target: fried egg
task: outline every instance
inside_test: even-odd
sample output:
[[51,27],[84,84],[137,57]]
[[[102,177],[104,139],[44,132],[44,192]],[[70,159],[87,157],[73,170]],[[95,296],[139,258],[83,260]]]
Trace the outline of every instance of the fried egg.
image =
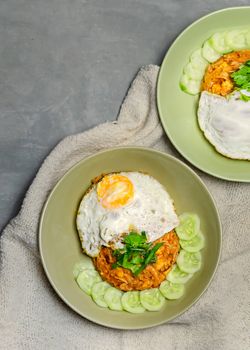
[[174,207],[173,202],[165,188],[155,179],[149,175],[137,172],[123,172],[105,175],[100,181],[92,186],[83,197],[79,207],[76,223],[83,249],[89,256],[93,257],[97,256],[102,245],[114,248],[121,248],[124,235],[132,230],[137,232],[146,231],[147,241],[151,242],[159,238],[176,227],[179,222]]
[[199,100],[198,115],[198,120],[200,127],[204,133],[205,136],[208,140],[216,149],[220,153],[230,158],[250,160],[250,101],[246,102],[241,100],[239,92],[235,92],[227,97],[227,98],[204,91],[203,91]]

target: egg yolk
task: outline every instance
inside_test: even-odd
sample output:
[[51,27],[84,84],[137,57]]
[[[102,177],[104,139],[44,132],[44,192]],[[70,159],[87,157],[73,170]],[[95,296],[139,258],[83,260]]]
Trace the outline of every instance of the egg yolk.
[[98,184],[97,187],[97,192],[98,198],[104,208],[109,208],[109,209],[122,207],[128,203],[130,199],[132,199],[134,194],[134,190],[132,182],[126,177],[122,175],[116,174],[106,175]]

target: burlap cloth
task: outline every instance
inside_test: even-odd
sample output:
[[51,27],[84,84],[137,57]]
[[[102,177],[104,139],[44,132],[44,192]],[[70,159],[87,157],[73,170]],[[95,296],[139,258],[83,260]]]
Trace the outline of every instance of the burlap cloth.
[[217,202],[223,226],[223,244],[222,255],[218,270],[209,288],[197,303],[181,316],[167,324],[145,330],[133,331],[114,330],[97,325],[81,317],[64,304],[51,288],[42,268],[38,250],[38,225],[41,209],[48,194],[59,178],[74,164],[85,157],[105,148],[124,145],[137,145],[155,148],[179,157],[164,133],[157,114],[155,95],[158,67],[150,65],[141,69],[131,86],[121,108],[117,121],[105,123],[81,134],[70,136],[61,141],[45,160],[27,193],[18,216],[11,221],[4,231],[1,239],[0,322],[0,349],[91,349],[95,350],[104,349],[114,350],[131,349],[150,349],[231,350],[250,350],[250,188],[248,184],[227,182],[209,176],[198,171]]

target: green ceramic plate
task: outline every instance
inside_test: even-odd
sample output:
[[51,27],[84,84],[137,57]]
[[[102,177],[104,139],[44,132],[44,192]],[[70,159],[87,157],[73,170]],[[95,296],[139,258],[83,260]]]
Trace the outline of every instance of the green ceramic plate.
[[[46,203],[41,217],[39,235],[39,245],[43,265],[48,278],[55,290],[65,303],[78,313],[86,318],[99,324],[115,328],[126,329],[137,329],[151,327],[165,322],[181,314],[197,300],[208,286],[214,274],[219,260],[221,241],[221,228],[217,210],[213,200],[205,186],[199,178],[188,166],[176,159],[163,153],[148,149],[127,147],[108,150],[85,159],[69,170],[58,183],[52,191]],[[74,280],[72,272],[74,264],[80,260],[90,259],[82,253],[75,225],[75,221],[78,205],[85,191],[89,186],[92,179],[102,173],[108,173],[115,171],[143,171],[149,173],[164,185],[174,200],[176,208],[178,214],[187,211],[195,211],[201,218],[201,228],[205,236],[206,244],[202,253],[203,264],[201,270],[188,282],[185,294],[181,299],[174,301],[168,301],[160,312],[146,312],[142,314],[131,314],[125,311],[119,312],[101,308],[96,305],[89,296],[82,292]]]
[[214,33],[218,31],[231,29],[249,26],[250,11],[250,7],[238,7],[234,8],[229,8],[212,13],[196,21],[181,33],[169,49],[162,64],[158,80],[157,99],[160,117],[164,128],[169,138],[175,147],[187,160],[198,168],[207,173],[220,178],[232,181],[250,182],[250,161],[234,160],[225,157],[217,152],[214,148],[205,138],[197,123],[196,111],[197,107],[198,97],[189,95],[180,90],[179,85],[180,77],[184,66],[187,62],[191,53],[196,49],[201,47],[203,42],[207,39]]

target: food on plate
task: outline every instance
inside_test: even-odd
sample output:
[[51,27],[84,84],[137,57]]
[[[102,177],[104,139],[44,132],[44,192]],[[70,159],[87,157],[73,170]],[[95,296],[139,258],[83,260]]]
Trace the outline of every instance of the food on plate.
[[208,140],[216,149],[220,153],[230,158],[250,160],[250,102],[246,102],[241,99],[240,92],[236,92],[228,98],[203,91],[201,95],[198,110],[198,120],[200,127],[204,133],[205,136]]
[[240,66],[240,69],[232,73],[231,76],[237,89],[240,91],[240,99],[242,99],[244,101],[249,101],[250,99],[249,95],[250,93],[250,59]]
[[79,207],[76,223],[83,250],[90,256],[94,257],[98,255],[102,246],[114,248],[122,248],[122,243],[124,235],[132,231],[140,232],[145,231],[149,243],[154,241],[173,229],[178,225],[178,218],[174,210],[173,202],[165,188],[155,179],[150,175],[139,172],[120,172],[105,175],[94,180],[92,185],[84,196]]
[[[199,94],[204,87],[203,80],[205,72],[212,70],[210,64],[218,60],[220,61],[214,65],[218,70],[222,69],[225,75],[221,75],[217,82],[220,86],[224,81],[224,85],[220,90],[221,92],[230,90],[232,87],[230,83],[228,87],[229,79],[225,79],[227,76],[229,66],[235,70],[239,68],[239,64],[249,60],[248,53],[250,49],[250,29],[240,29],[218,32],[214,34],[204,42],[201,48],[197,49],[190,55],[188,63],[184,67],[180,80],[180,86],[183,91],[189,94],[194,95]],[[221,56],[228,54],[230,54],[226,60],[231,61],[229,65],[222,59],[220,60]],[[209,73],[208,80],[209,84],[211,75]],[[237,60],[234,60],[235,56]],[[214,78],[215,74],[213,74]]]
[[[182,76],[180,82],[180,86],[183,91],[193,95],[200,93],[198,108],[198,122],[200,127],[208,141],[213,145],[218,152],[229,158],[245,160],[250,160],[250,29],[239,29],[215,33],[203,44],[202,48],[195,51],[190,57],[189,63],[184,67]],[[198,53],[201,58],[199,60],[200,64],[197,64],[197,59],[193,62]]]
[[207,69],[202,82],[201,90],[207,91],[217,95],[226,96],[232,92],[235,88],[235,82],[232,77],[232,73],[238,70],[241,66],[241,65],[250,60],[250,50],[240,50],[242,51],[237,51],[226,54],[221,57],[215,62],[210,64]]
[[[77,226],[83,250],[89,256],[74,265],[73,275],[79,287],[87,294],[91,296],[93,300],[98,306],[116,311],[124,310],[131,313],[141,313],[147,311],[158,311],[165,305],[166,301],[181,298],[185,290],[185,285],[201,267],[201,255],[200,251],[204,246],[204,238],[200,228],[200,220],[197,214],[191,213],[184,213],[178,218],[171,198],[163,186],[151,176],[138,172],[123,172],[112,174],[102,175],[95,179],[81,201],[77,218]],[[146,215],[142,216],[141,206],[150,215],[151,223]],[[99,224],[99,238],[95,229]],[[84,226],[89,231],[83,231]],[[101,215],[106,216],[103,221]],[[119,232],[120,226],[124,230]],[[100,207],[105,207],[103,212]],[[89,220],[86,214],[90,215]],[[106,226],[102,224],[106,221]],[[147,227],[150,231],[145,231]]]
[[156,254],[159,249],[164,243],[158,240],[153,243],[151,241],[148,244],[146,234],[144,231],[140,233],[135,232],[131,232],[124,237],[123,241],[124,245],[122,249],[117,249],[111,253],[114,256],[115,260],[112,265],[112,269],[120,267],[123,267],[129,270],[137,277],[147,266],[147,265],[156,261]]
[[[110,283],[114,286],[124,291],[135,290],[142,290],[150,288],[158,287],[163,280],[165,280],[167,274],[175,262],[179,251],[179,241],[178,237],[174,231],[172,231],[155,241],[151,252],[158,244],[162,244],[153,256],[152,262],[148,264],[145,260],[141,263],[139,254],[137,255],[134,254],[130,257],[122,256],[123,261],[126,263],[122,265],[117,262],[117,258],[116,249],[113,254],[112,248],[104,247],[102,248],[98,256],[94,259],[94,263],[102,278]],[[132,264],[134,260],[136,264]],[[145,262],[147,263],[145,267]]]

